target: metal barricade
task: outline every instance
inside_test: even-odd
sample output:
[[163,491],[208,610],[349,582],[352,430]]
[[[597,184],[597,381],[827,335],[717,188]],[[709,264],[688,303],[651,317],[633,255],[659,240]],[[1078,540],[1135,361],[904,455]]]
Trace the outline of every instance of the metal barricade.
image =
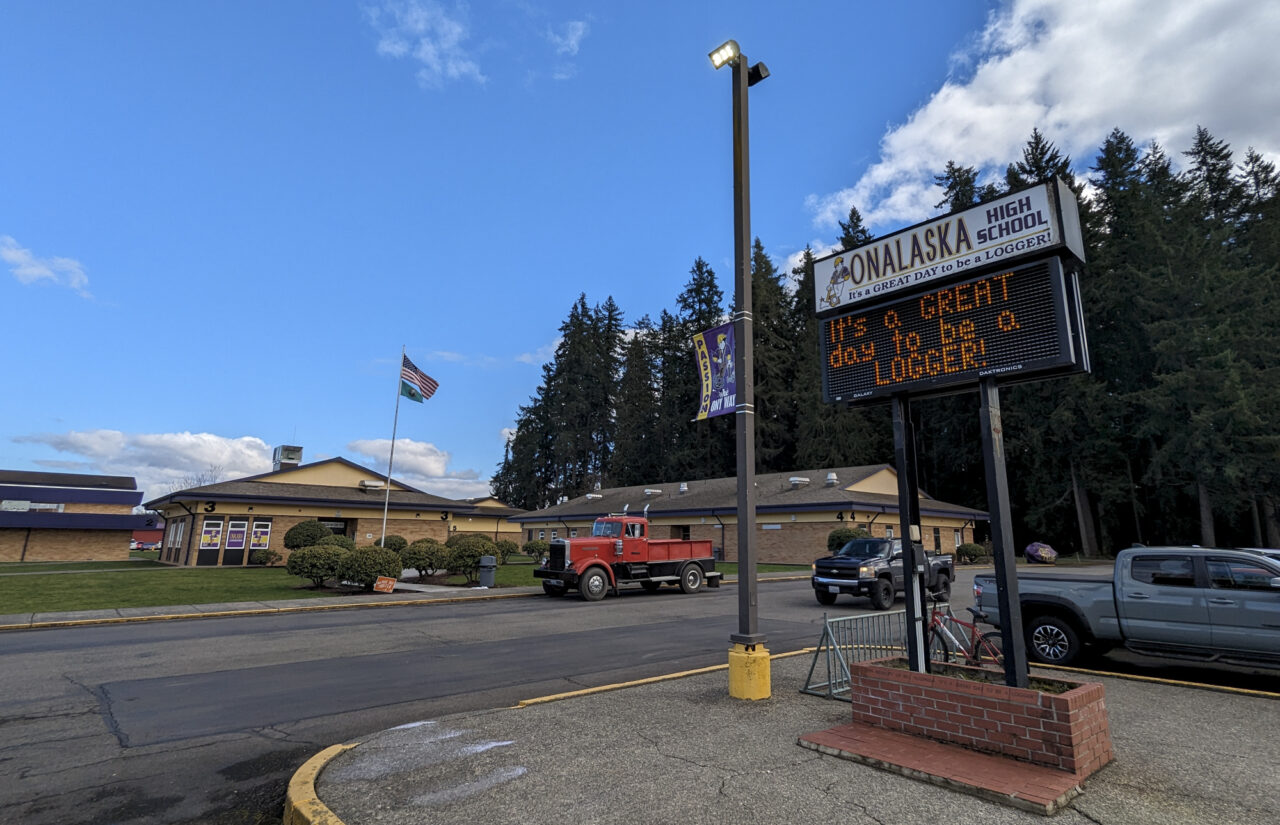
[[[802,692],[828,698],[850,699],[850,663],[906,654],[906,610],[888,612],[829,618],[824,613],[824,629]],[[820,664],[825,666],[825,678],[818,672]]]

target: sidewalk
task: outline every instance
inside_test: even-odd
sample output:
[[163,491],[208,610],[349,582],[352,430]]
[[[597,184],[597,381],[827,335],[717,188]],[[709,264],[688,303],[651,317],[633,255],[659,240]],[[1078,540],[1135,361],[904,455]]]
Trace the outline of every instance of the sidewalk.
[[[726,669],[564,699],[427,720],[376,733],[351,746],[327,749],[295,774],[284,824],[377,825],[540,823],[755,823],[900,823],[904,825],[1045,823],[1045,817],[799,747],[798,736],[850,723],[848,704],[799,693],[811,662],[807,654],[772,661],[773,698],[753,703],[729,698]],[[1104,679],[1116,761],[1088,780],[1082,794],[1052,820],[1063,825],[1189,825],[1207,822],[1248,825],[1275,821],[1280,804],[1280,700],[1117,679]]]

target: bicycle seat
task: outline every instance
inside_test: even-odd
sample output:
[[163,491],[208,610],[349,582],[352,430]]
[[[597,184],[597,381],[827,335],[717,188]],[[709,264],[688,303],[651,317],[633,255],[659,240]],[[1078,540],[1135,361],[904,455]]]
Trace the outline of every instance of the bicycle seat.
[[988,614],[973,607],[967,607],[966,610],[973,616],[975,620],[984,621],[984,622],[988,620]]

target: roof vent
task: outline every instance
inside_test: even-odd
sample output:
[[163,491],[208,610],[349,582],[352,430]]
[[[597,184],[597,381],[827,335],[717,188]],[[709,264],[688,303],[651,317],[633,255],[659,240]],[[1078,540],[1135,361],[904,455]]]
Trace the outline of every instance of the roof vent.
[[644,491],[645,496],[661,495],[663,490],[659,489],[646,488]]
[[384,481],[380,480],[374,480],[364,479],[359,482],[359,486],[364,489],[381,489],[384,485]]
[[679,493],[683,494],[688,492],[688,482],[681,482],[679,485]]
[[586,493],[585,498],[589,500],[594,500],[603,498],[602,494],[596,493]]
[[828,487],[835,487],[838,483],[838,475],[834,472],[829,472],[826,477],[825,486]]
[[594,490],[598,492],[601,488],[601,484],[598,480],[594,484]]
[[789,478],[789,483],[792,489],[796,489],[802,486],[807,486],[810,482],[809,478],[803,477],[793,476]]

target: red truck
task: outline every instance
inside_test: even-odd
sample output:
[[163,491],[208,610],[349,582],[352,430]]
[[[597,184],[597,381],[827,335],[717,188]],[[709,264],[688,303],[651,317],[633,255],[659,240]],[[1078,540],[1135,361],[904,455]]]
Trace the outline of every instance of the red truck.
[[590,537],[551,540],[549,555],[534,573],[549,596],[561,596],[574,586],[587,601],[599,601],[610,591],[616,593],[622,585],[640,584],[647,591],[655,591],[663,584],[678,584],[684,593],[698,592],[704,585],[718,588],[722,574],[716,571],[711,541],[650,538],[650,527],[647,518],[623,514],[596,519]]

